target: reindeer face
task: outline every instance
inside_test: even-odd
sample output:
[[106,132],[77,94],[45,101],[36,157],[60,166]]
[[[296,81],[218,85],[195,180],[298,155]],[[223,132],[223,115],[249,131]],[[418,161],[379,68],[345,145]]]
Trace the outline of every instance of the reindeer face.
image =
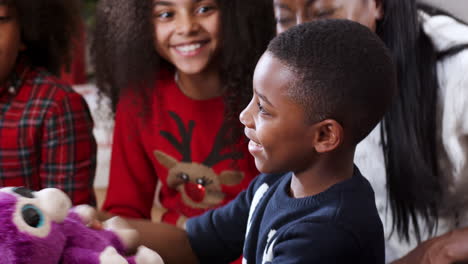
[[[240,183],[244,175],[240,172],[228,171],[224,171],[218,175],[210,168],[222,160],[234,160],[239,159],[243,156],[243,152],[231,151],[223,152],[222,150],[230,144],[234,144],[226,138],[230,129],[227,123],[223,123],[217,134],[211,151],[202,163],[197,163],[192,161],[190,148],[191,144],[193,130],[195,126],[195,122],[191,119],[186,127],[181,117],[174,112],[169,112],[170,117],[175,121],[179,130],[180,136],[177,137],[168,131],[160,131],[161,136],[167,139],[170,144],[181,153],[182,159],[180,162],[174,158],[160,151],[154,151],[156,159],[169,170],[167,181],[168,186],[181,192],[183,202],[190,207],[205,209],[214,207],[222,203],[225,196],[220,185],[236,185]],[[178,138],[182,139],[179,142]]]
[[158,161],[162,164],[169,170],[168,174],[167,183],[169,187],[175,189],[181,193],[184,203],[193,208],[200,208],[205,209],[214,207],[220,204],[223,200],[225,195],[222,191],[221,185],[235,185],[240,183],[243,177],[242,172],[228,171],[224,171],[218,175],[211,168],[199,163],[189,162],[179,162],[171,156],[159,151],[155,151],[154,153]]

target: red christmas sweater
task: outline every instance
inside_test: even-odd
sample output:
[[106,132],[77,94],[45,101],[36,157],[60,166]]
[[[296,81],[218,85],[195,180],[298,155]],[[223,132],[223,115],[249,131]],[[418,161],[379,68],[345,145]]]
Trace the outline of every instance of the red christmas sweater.
[[[149,118],[142,115],[141,103],[132,96],[123,96],[117,109],[111,161],[109,185],[103,209],[112,213],[129,217],[142,218],[150,218],[155,196],[165,210],[161,218],[152,220],[182,225],[188,217],[199,215],[209,209],[224,205],[236,197],[238,193],[247,188],[250,182],[258,173],[252,157],[248,152],[247,145],[242,138],[236,147],[226,145],[226,127],[224,122],[224,105],[222,97],[205,100],[194,100],[184,95],[175,83],[173,74],[165,73],[160,75],[153,101],[152,114]],[[160,186],[156,192],[158,181]]]

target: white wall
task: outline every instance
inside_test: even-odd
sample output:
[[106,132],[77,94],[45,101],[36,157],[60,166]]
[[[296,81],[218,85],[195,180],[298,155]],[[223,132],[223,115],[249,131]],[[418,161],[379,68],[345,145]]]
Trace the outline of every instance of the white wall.
[[97,164],[94,187],[99,188],[104,188],[108,186],[109,171],[113,126],[113,121],[111,118],[110,110],[105,103],[101,105],[98,104],[98,100],[97,88],[92,84],[87,84],[83,85],[73,85],[74,90],[82,95],[86,101],[90,109],[90,111],[94,121],[94,134],[97,145]]

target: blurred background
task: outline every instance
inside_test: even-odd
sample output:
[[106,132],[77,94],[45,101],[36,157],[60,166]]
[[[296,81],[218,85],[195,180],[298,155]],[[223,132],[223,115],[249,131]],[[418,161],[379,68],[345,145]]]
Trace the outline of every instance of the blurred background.
[[89,52],[93,27],[95,22],[95,11],[98,0],[83,0],[82,8],[83,26],[83,30],[82,35],[78,41],[74,51],[74,60],[70,73],[64,73],[64,78],[73,84],[74,90],[83,95],[89,106],[95,123],[94,133],[98,146],[97,169],[96,171],[95,186],[98,190],[107,187],[109,171],[109,166],[111,145],[113,125],[113,120],[105,99],[100,97],[94,84],[94,74],[92,64],[90,63]]

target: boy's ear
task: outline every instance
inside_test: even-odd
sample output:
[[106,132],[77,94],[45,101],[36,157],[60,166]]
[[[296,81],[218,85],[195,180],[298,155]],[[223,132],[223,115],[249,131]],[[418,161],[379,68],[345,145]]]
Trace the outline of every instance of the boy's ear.
[[374,0],[376,5],[376,12],[375,16],[376,20],[380,20],[384,18],[384,13],[383,0]]
[[344,137],[344,131],[342,126],[336,121],[332,119],[327,119],[313,125],[315,126],[314,149],[319,153],[324,153],[332,151],[339,147],[343,141]]

